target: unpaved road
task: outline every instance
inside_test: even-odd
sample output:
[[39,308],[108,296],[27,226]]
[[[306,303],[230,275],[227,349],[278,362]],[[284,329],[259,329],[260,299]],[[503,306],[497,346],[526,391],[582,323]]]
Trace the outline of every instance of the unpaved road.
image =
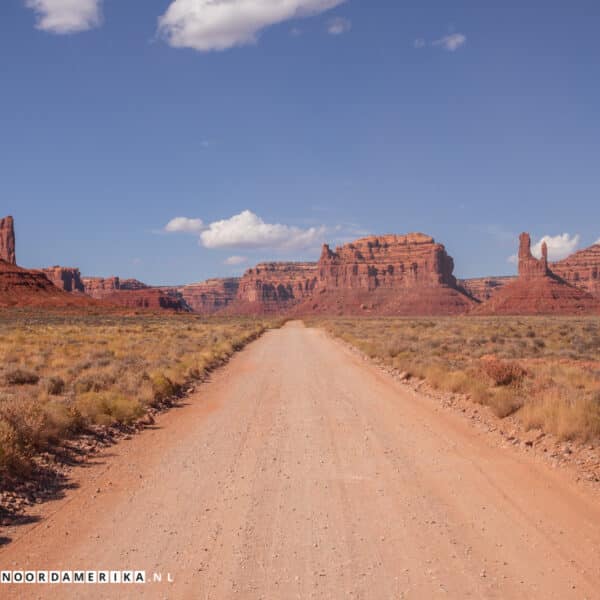
[[439,410],[435,402],[404,388],[319,331],[293,323],[262,338],[240,353],[190,399],[189,405],[159,417],[158,427],[112,448],[102,465],[76,471],[82,485],[65,499],[44,505],[40,523],[8,532],[15,540],[0,551],[0,569],[128,569],[171,574],[175,582],[140,586],[81,585],[0,587],[1,598],[240,598],[244,599],[345,598],[395,599],[464,598],[540,599],[600,598],[600,505],[563,476],[511,450],[493,447],[483,432],[475,431],[461,416]]

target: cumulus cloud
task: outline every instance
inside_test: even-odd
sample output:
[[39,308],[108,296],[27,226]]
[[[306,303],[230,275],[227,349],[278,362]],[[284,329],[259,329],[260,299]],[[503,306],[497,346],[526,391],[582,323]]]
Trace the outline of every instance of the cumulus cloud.
[[541,249],[542,243],[546,242],[548,249],[548,256],[549,260],[554,261],[560,260],[567,257],[575,251],[579,245],[580,241],[580,235],[576,234],[572,236],[566,232],[561,235],[552,236],[546,235],[544,236],[532,246],[532,254],[537,257],[541,257]]
[[202,220],[197,218],[177,217],[171,220],[165,227],[165,231],[171,233],[175,232],[194,233],[199,233],[205,228]]
[[171,46],[191,48],[201,51],[223,50],[237,46],[255,43],[261,30],[272,25],[296,18],[306,17],[323,13],[341,4],[347,0],[173,0],[158,22],[158,30]]
[[25,0],[25,5],[36,13],[37,20],[35,25],[38,29],[58,34],[66,34],[79,32],[91,29],[100,25],[102,20],[101,7],[102,0]]
[[600,238],[597,240],[596,240],[595,244],[600,244]]
[[432,42],[432,45],[441,47],[448,51],[453,52],[457,50],[461,47],[465,45],[467,39],[465,35],[461,33],[453,33],[455,34],[450,34]]
[[418,38],[416,39],[415,39],[413,44],[414,48],[419,49],[424,48],[426,44],[426,41],[422,38]]
[[325,236],[326,229],[322,227],[311,227],[306,229],[280,224],[269,224],[248,209],[230,218],[211,223],[200,235],[200,243],[207,248],[267,248],[290,249],[304,249],[312,247],[322,242]]
[[224,262],[225,265],[232,266],[238,266],[243,264],[247,262],[247,257],[234,255],[227,258]]
[[328,30],[329,34],[334,35],[341,35],[351,30],[352,26],[351,21],[345,18],[341,17],[337,17],[330,20],[328,24]]

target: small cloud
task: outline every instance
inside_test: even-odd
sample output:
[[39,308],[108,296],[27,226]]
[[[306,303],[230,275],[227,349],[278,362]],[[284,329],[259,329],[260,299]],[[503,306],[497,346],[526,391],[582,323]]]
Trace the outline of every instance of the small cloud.
[[432,42],[432,45],[441,47],[448,51],[453,52],[457,50],[466,44],[467,39],[465,35],[461,33],[453,33],[455,34],[450,34]]
[[600,238],[594,243],[595,244],[600,244]]
[[249,210],[245,210],[233,217],[212,223],[200,233],[200,244],[207,248],[251,248],[304,249],[313,247],[323,241],[326,233],[326,227],[311,227],[307,229],[281,224],[273,224],[267,223]]
[[328,24],[328,33],[331,35],[341,35],[350,31],[352,27],[352,24],[350,20],[343,17],[337,17],[330,20]]
[[175,232],[194,233],[200,233],[204,229],[204,225],[202,219],[182,217],[175,217],[165,227],[165,231],[171,233]]
[[102,21],[101,5],[103,0],[25,0],[25,6],[33,10],[37,16],[36,28],[45,31],[57,34],[70,34],[85,31],[99,26]]
[[577,248],[580,242],[580,235],[576,234],[572,236],[567,233],[563,233],[565,234],[553,236],[545,235],[536,243],[532,247],[532,254],[540,259],[541,255],[541,249],[542,243],[546,242],[548,249],[548,258],[552,261],[556,261],[565,258],[574,252]]
[[413,45],[415,49],[420,49],[425,47],[426,43],[426,41],[422,38],[418,38],[414,40]]
[[[290,20],[308,17],[324,13],[347,1],[345,0],[226,0],[172,0],[166,11],[158,20],[158,33],[173,47],[194,49],[202,52],[223,50],[239,46],[256,43],[262,30],[270,26]],[[69,0],[73,3],[77,0]]]
[[235,255],[227,258],[224,262],[225,265],[232,266],[236,266],[241,265],[247,262],[248,258],[244,256],[239,256]]

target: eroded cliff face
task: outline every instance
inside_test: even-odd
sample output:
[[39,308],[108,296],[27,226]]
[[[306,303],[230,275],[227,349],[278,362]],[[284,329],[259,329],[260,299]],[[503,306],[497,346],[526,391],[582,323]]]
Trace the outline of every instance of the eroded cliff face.
[[67,267],[54,266],[42,270],[52,283],[61,289],[68,292],[85,292],[85,288],[81,276],[79,269],[75,268]]
[[7,216],[7,217],[0,219],[0,259],[10,264],[15,265],[16,263],[16,246],[14,228],[14,220],[12,216]]
[[542,247],[542,257],[537,259],[531,255],[531,242],[529,234],[524,233],[520,235],[519,258],[519,275],[517,279],[507,284],[487,301],[474,310],[472,314],[491,315],[531,315],[554,314],[574,315],[579,314],[600,314],[600,301],[584,290],[571,285],[551,270],[548,264],[546,243]]
[[378,288],[407,288],[446,285],[456,287],[456,280],[453,275],[454,264],[452,258],[447,254],[443,245],[435,243],[432,237],[419,233],[413,233],[406,235],[373,236],[361,239],[332,250],[325,244],[318,264],[319,288],[334,289],[353,289],[374,290]]
[[317,268],[317,281],[314,294],[298,307],[297,313],[320,314],[443,315],[466,313],[476,302],[459,289],[453,273],[454,264],[443,245],[436,243],[432,237],[421,233],[412,233],[404,235],[371,236],[339,247],[333,252],[328,245],[324,245]]
[[281,313],[285,312],[306,298],[311,296],[317,284],[317,263],[272,262],[259,264],[255,267],[247,270],[240,280],[235,302],[230,306],[232,313],[237,311],[248,314]]
[[120,281],[118,277],[110,277],[106,278],[96,277],[82,277],[85,293],[90,296],[97,299],[101,299],[114,292],[120,290]]
[[551,264],[552,271],[570,284],[585,290],[600,299],[600,244],[595,244],[590,247],[575,253],[563,260]]
[[188,285],[177,288],[177,290],[191,309],[195,312],[205,315],[212,315],[226,308],[236,300],[240,279],[238,278],[224,278],[222,279],[212,279],[202,282]]

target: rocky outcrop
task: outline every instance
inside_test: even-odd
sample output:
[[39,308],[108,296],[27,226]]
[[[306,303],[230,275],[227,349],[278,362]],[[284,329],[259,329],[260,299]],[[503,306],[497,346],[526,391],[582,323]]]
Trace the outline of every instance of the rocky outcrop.
[[146,284],[136,279],[131,278],[127,279],[119,279],[119,290],[139,290],[148,289],[151,287]]
[[548,265],[546,244],[542,244],[542,257],[537,259],[531,255],[531,242],[529,234],[525,233],[520,235],[519,260],[519,277],[506,285],[487,301],[474,310],[472,314],[491,315],[499,315],[584,314],[600,314],[600,302],[586,291],[571,285],[553,272]]
[[81,294],[71,294],[54,285],[42,271],[24,269],[0,259],[0,307],[42,307],[63,308],[96,306],[95,301]]
[[550,275],[550,271],[548,265],[548,251],[546,242],[543,242],[541,247],[542,257],[537,259],[531,254],[531,239],[529,233],[521,233],[518,256],[518,268],[519,278],[524,279],[528,279],[541,278]]
[[462,279],[458,280],[458,286],[464,290],[471,297],[480,302],[484,302],[490,299],[494,293],[498,291],[507,284],[516,279],[512,276],[499,276],[497,277],[491,277]]
[[563,260],[558,262],[552,263],[550,267],[554,273],[572,285],[583,289],[600,299],[600,242],[590,247],[575,253]]
[[49,268],[41,269],[44,273],[56,286],[65,291],[70,292],[78,292],[83,293],[85,290],[79,269],[68,267],[55,266]]
[[245,272],[239,283],[235,302],[230,307],[229,312],[248,314],[264,314],[283,313],[312,295],[318,280],[317,263],[272,262],[259,264]]
[[106,278],[96,277],[83,277],[82,280],[86,294],[96,299],[101,299],[111,294],[120,289],[120,281],[118,277],[110,277]]
[[314,294],[297,308],[297,313],[340,314],[423,315],[445,315],[466,313],[475,303],[460,289],[453,274],[454,263],[442,244],[437,244],[433,238],[421,233],[367,237],[345,245],[332,251],[328,245],[324,245],[317,267],[317,281]]
[[14,221],[12,216],[7,216],[7,217],[0,219],[0,259],[10,264],[16,265],[16,249],[14,227]]
[[177,290],[181,295],[187,304],[193,311],[203,315],[211,315],[223,310],[229,306],[236,300],[240,279],[238,278],[225,278],[223,279],[210,279],[206,281],[177,288]]

